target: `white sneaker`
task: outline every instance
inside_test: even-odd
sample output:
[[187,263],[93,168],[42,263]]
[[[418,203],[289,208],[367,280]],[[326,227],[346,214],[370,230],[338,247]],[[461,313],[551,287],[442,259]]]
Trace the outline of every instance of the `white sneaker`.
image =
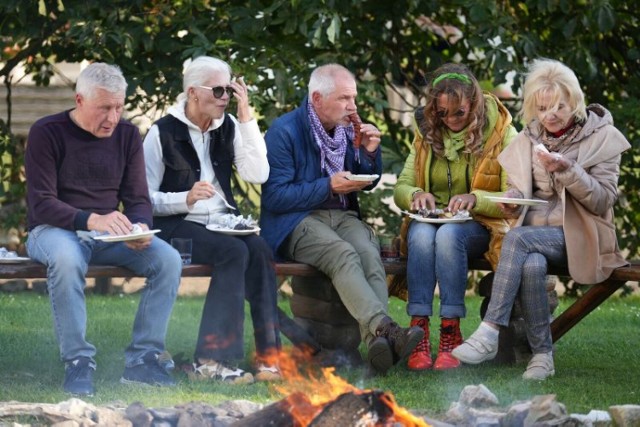
[[488,336],[479,329],[478,329],[466,340],[452,351],[451,355],[464,363],[471,364],[478,364],[485,361],[490,360],[496,357],[498,349],[498,341],[497,334],[495,339]]
[[533,380],[542,381],[555,374],[554,364],[552,352],[547,353],[542,353],[534,354],[529,362],[526,370],[522,376],[523,379],[528,380]]
[[249,384],[254,383],[254,378],[252,374],[244,371],[239,368],[235,368],[227,366],[222,363],[211,360],[207,360],[202,364],[193,363],[193,373],[194,379],[209,379],[221,381],[228,383],[237,385],[242,384]]
[[269,365],[262,363],[257,366],[255,378],[258,381],[277,381],[282,380],[282,374],[278,366],[279,365]]

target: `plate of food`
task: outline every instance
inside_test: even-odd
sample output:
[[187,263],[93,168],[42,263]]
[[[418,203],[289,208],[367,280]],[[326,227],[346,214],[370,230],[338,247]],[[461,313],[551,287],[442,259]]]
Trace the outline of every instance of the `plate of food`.
[[134,232],[129,234],[123,235],[114,235],[104,234],[95,236],[94,235],[92,239],[105,242],[122,242],[126,241],[137,240],[146,237],[151,236],[161,231],[160,229],[155,229],[153,230]]
[[232,235],[238,235],[238,236],[254,234],[258,233],[261,229],[256,226],[248,228],[230,228],[222,227],[217,224],[210,224],[205,227],[209,230],[223,234]]
[[473,219],[467,210],[462,210],[454,214],[450,212],[446,212],[440,209],[434,210],[436,211],[412,212],[402,211],[411,218],[419,222],[439,224],[448,223],[462,223]]
[[351,175],[347,175],[346,178],[347,179],[354,181],[372,181],[376,180],[379,176],[378,174],[353,174]]
[[548,204],[548,201],[539,199],[512,198],[505,197],[487,196],[486,198],[491,201],[496,202],[508,204],[523,205],[531,206]]

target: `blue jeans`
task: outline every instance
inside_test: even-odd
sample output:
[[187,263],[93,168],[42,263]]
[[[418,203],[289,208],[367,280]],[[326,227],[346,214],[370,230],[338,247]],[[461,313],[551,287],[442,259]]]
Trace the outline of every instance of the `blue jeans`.
[[84,290],[86,284],[85,277],[89,264],[123,266],[148,279],[142,292],[133,327],[132,340],[125,352],[125,362],[127,367],[141,364],[143,356],[149,352],[164,352],[165,339],[169,320],[180,282],[181,270],[181,260],[178,252],[165,242],[155,237],[149,247],[141,251],[129,249],[123,242],[107,243],[93,240],[85,232],[83,238],[75,232],[47,225],[40,225],[30,231],[26,247],[30,258],[47,265],[47,285],[50,296],[54,325],[62,361],[71,361],[79,357],[87,357],[93,360],[97,349],[85,339],[87,317]]
[[491,297],[484,320],[499,325],[508,326],[515,299],[519,296],[528,341],[534,354],[552,352],[552,340],[550,328],[550,311],[546,286],[547,264],[558,266],[567,264],[565,239],[562,227],[556,226],[523,226],[509,230],[503,241],[499,263],[493,280]]
[[440,306],[440,316],[444,318],[461,318],[466,316],[464,298],[467,285],[468,259],[477,258],[483,255],[488,249],[489,231],[477,221],[458,223],[435,224],[412,221],[408,233],[408,259],[407,268],[408,298],[407,313],[411,316],[432,316],[433,311],[432,307],[436,283],[439,283],[441,305]]

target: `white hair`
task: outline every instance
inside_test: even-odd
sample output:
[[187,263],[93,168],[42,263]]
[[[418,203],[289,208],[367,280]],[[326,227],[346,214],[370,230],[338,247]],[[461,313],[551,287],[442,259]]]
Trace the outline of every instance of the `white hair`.
[[80,73],[76,82],[76,93],[81,95],[86,98],[91,99],[95,94],[95,89],[102,89],[113,94],[123,94],[126,92],[127,84],[122,72],[118,66],[97,62],[89,65]]
[[348,69],[341,65],[333,63],[328,64],[317,67],[311,74],[308,86],[308,94],[311,99],[313,92],[318,92],[324,97],[328,95],[335,90],[335,84],[336,76],[342,73],[348,73],[353,79],[355,82],[355,77]]
[[218,58],[207,56],[200,56],[191,61],[184,70],[183,75],[183,92],[179,95],[178,99],[183,100],[187,98],[187,93],[189,88],[204,85],[205,81],[210,78],[212,73],[221,73],[226,74],[230,79],[232,72],[230,65],[226,62]]

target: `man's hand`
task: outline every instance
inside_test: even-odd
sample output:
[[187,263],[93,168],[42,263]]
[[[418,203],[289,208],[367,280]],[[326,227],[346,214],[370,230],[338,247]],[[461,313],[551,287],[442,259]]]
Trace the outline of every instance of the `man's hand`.
[[88,219],[87,226],[88,230],[95,230],[101,232],[106,232],[111,235],[120,235],[129,234],[132,230],[133,226],[127,217],[119,211],[114,211],[108,214],[101,215],[94,213],[91,214]]
[[365,148],[368,152],[373,152],[377,149],[380,144],[381,140],[381,133],[374,125],[367,123],[363,123],[360,128],[361,136],[361,143]]
[[[149,247],[153,238],[152,234],[151,236],[147,236],[142,238],[128,241],[124,242],[126,246],[133,250],[141,250],[145,249]],[[143,231],[149,231],[147,224],[141,223],[137,223]]]
[[331,177],[330,185],[331,189],[334,194],[347,194],[355,191],[359,191],[372,184],[373,181],[356,181],[347,179],[346,176],[351,175],[351,172],[342,171],[335,174]]

